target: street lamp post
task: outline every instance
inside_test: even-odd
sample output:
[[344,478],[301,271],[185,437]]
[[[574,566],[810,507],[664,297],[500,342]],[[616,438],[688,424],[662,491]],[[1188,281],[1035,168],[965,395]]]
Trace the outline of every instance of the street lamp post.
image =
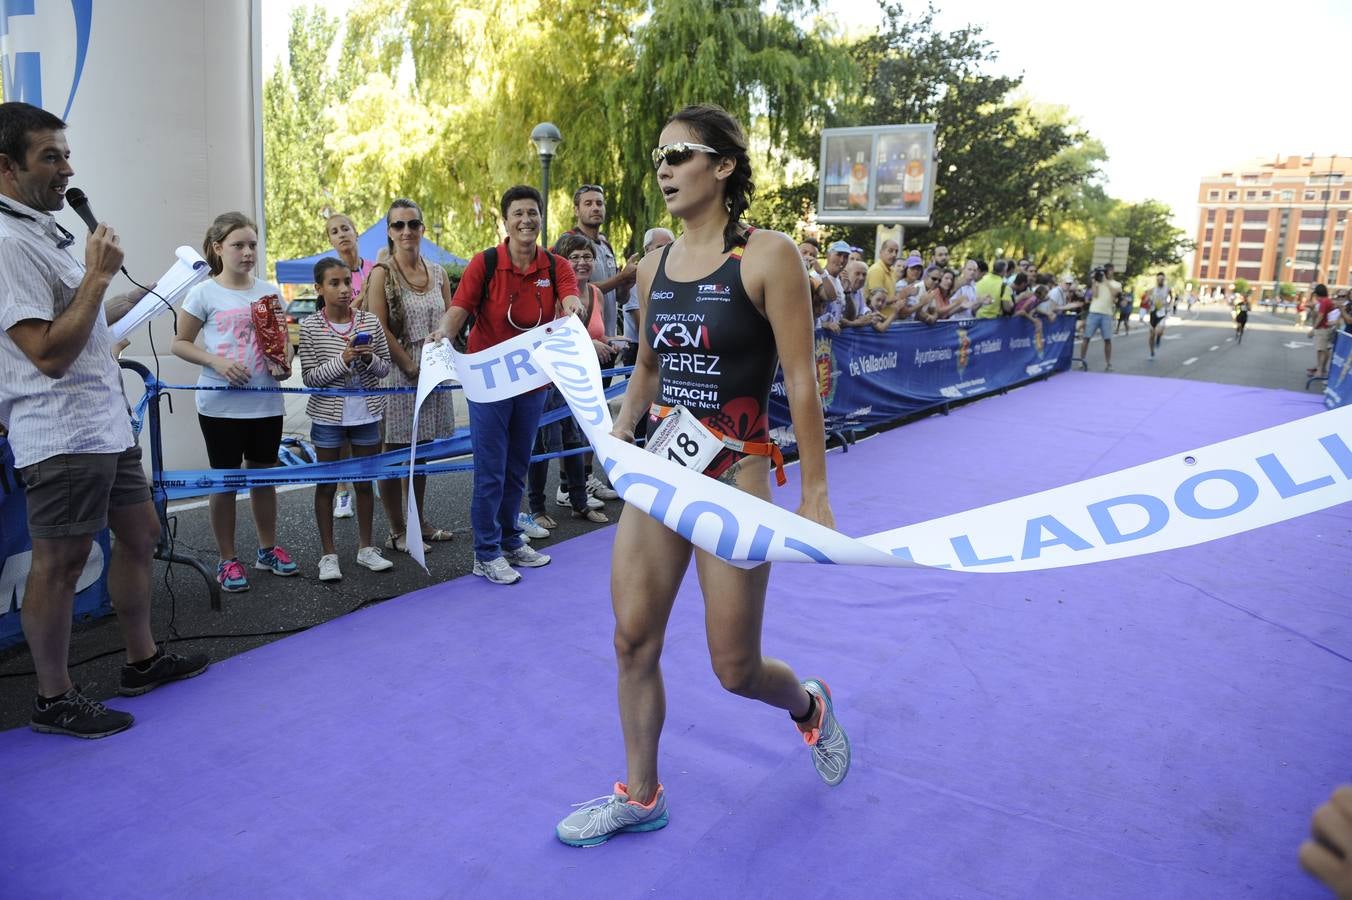
[[536,148],[540,158],[542,173],[542,195],[543,207],[541,211],[541,242],[548,247],[547,215],[549,191],[549,171],[553,156],[563,140],[560,131],[553,123],[545,122],[537,125],[531,133],[531,140]]

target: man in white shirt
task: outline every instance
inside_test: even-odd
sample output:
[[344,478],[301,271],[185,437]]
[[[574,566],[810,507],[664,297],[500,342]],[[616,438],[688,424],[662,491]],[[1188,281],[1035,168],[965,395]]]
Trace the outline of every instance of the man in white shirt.
[[209,665],[205,655],[188,658],[159,650],[150,629],[151,560],[161,529],[132,432],[108,325],[126,313],[140,296],[133,294],[102,300],[124,257],[115,231],[102,223],[85,242],[83,265],[69,249],[77,240],[50,215],[64,206],[64,193],[72,176],[64,121],[28,103],[0,103],[0,331],[0,422],[7,427],[18,473],[26,488],[27,522],[33,550],[22,610],[22,628],[34,659],[38,690],[29,727],[37,731],[98,739],[129,728],[134,718],[87,698],[69,681],[68,660],[74,593],[97,533],[108,526],[115,539],[107,573],[107,588],[125,640],[127,664],[121,670],[119,693],[136,696],[168,681],[197,675]]

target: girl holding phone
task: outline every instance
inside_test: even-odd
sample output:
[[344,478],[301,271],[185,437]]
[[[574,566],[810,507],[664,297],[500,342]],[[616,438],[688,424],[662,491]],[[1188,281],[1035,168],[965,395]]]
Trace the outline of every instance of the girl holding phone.
[[[301,323],[300,348],[303,381],[308,388],[337,387],[368,390],[378,387],[390,370],[390,352],[381,322],[370,312],[352,309],[352,274],[348,266],[335,258],[325,258],[315,265],[315,285],[322,307]],[[353,457],[371,456],[381,450],[384,395],[311,395],[306,408],[313,425],[311,437],[319,462],[339,460],[345,443],[350,444]],[[314,507],[322,548],[318,574],[321,581],[336,581],[342,577],[333,531],[333,499],[336,483],[315,484]],[[359,538],[356,562],[373,571],[385,571],[393,566],[372,543],[374,496],[371,481],[353,481]]]

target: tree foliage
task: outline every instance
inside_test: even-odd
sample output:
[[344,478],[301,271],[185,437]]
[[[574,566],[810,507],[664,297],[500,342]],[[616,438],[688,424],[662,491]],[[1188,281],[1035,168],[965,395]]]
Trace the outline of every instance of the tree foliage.
[[[571,189],[583,182],[606,186],[612,244],[631,249],[648,226],[671,225],[647,156],[668,116],[687,102],[718,102],[743,121],[751,138],[758,192],[748,216],[759,225],[790,231],[813,215],[820,134],[823,127],[914,122],[938,123],[940,150],[934,227],[906,238],[980,249],[1010,248],[1056,265],[1072,265],[1097,233],[1124,233],[1161,263],[1186,242],[1160,228],[1159,204],[1129,207],[1106,196],[1098,175],[1105,153],[1065,109],[1041,107],[1012,98],[1020,80],[987,73],[997,50],[977,26],[940,32],[931,7],[913,16],[896,3],[883,5],[879,32],[851,43],[817,18],[819,0],[792,0],[769,6],[756,0],[599,0],[591,4],[548,4],[534,0],[362,0],[339,22],[318,9],[294,12],[285,63],[271,73],[263,93],[269,258],[309,255],[325,247],[320,218],[325,208],[346,211],[361,228],[377,220],[395,196],[419,202],[433,239],[464,256],[499,240],[497,198],[510,184],[539,184],[540,162],[528,134],[542,120],[556,123],[565,139],[551,166],[550,239],[571,223]],[[872,227],[831,234],[871,247]]]

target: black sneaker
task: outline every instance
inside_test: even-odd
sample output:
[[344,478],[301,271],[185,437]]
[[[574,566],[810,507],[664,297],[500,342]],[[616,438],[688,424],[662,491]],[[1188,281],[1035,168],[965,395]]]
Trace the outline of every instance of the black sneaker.
[[96,739],[113,735],[130,727],[135,720],[131,714],[106,708],[103,704],[86,698],[80,691],[79,687],[73,687],[58,699],[45,704],[39,698],[35,698],[30,728],[36,732],[68,735],[81,738]]
[[142,670],[132,665],[124,665],[121,669],[119,692],[122,696],[135,696],[143,694],[163,684],[173,681],[194,677],[202,673],[209,665],[209,658],[204,654],[197,654],[190,656],[162,652],[148,669]]

